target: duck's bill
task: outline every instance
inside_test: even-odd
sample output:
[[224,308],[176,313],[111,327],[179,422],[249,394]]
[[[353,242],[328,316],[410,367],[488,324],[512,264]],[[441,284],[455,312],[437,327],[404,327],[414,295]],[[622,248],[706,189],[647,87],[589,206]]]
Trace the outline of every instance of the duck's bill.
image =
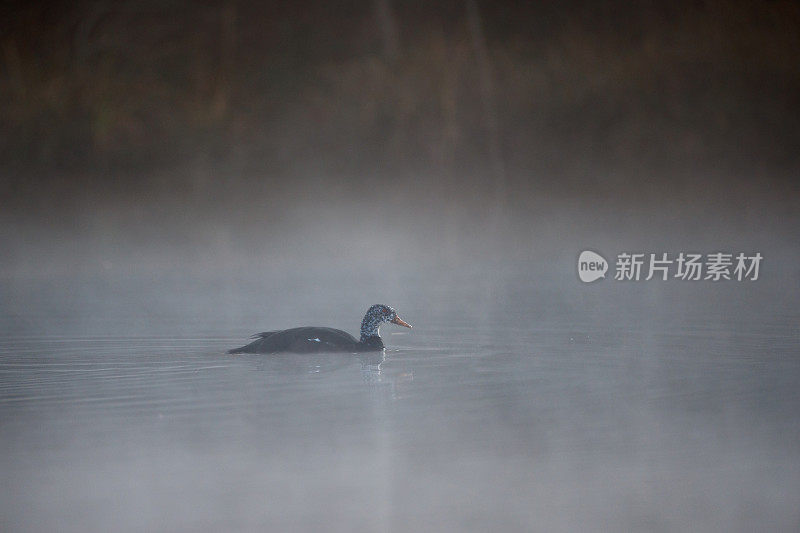
[[400,318],[396,316],[391,322],[395,324],[409,328],[412,328],[412,326],[404,321]]

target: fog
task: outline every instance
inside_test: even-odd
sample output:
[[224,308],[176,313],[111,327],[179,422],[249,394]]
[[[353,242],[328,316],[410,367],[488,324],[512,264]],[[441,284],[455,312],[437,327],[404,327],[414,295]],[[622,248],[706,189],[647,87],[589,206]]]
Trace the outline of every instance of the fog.
[[[0,155],[0,473],[0,528],[4,531],[419,531],[620,531],[794,531],[800,523],[800,377],[798,121],[800,14],[790,3],[680,2],[673,7],[499,2],[398,3],[379,0],[334,7],[305,1],[288,8],[253,2],[11,4],[3,10]],[[331,326],[355,334],[366,309],[375,302],[391,305],[414,329],[382,326],[385,354],[226,355],[255,332],[306,325]],[[720,253],[763,255],[758,280],[615,280],[619,253]],[[605,279],[583,284],[576,273],[579,253],[595,250],[610,263]]]

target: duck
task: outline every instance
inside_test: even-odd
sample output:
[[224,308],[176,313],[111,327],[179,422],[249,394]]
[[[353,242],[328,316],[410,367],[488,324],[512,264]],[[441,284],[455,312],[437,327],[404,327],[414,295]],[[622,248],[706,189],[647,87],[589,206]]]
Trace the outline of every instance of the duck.
[[368,352],[383,351],[385,347],[379,333],[380,326],[386,322],[409,328],[413,327],[400,318],[392,307],[381,304],[375,304],[368,309],[361,323],[359,340],[343,330],[325,327],[307,326],[288,329],[262,332],[251,336],[254,341],[244,346],[228,350],[229,354],[253,353],[262,354],[287,353],[353,352]]

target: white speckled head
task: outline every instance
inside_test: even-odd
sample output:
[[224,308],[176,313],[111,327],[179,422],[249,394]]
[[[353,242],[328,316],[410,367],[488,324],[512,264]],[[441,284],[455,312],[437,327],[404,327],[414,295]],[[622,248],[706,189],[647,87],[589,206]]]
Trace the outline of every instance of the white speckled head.
[[379,336],[379,328],[382,323],[391,320],[396,314],[393,309],[385,305],[379,304],[374,304],[367,311],[362,322],[360,331],[362,340],[363,340],[369,337]]
[[379,336],[379,327],[384,322],[393,322],[406,327],[412,327],[400,319],[394,309],[388,306],[381,304],[375,304],[368,309],[363,319],[360,332],[362,341],[370,337],[375,337]]

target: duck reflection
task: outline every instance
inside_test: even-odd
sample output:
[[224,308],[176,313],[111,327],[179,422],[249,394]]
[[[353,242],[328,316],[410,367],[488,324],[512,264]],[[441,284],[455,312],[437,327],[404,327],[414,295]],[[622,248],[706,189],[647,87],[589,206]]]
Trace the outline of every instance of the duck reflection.
[[402,362],[401,352],[394,350],[388,353],[384,350],[375,352],[345,353],[292,354],[289,358],[285,355],[262,355],[255,357],[257,369],[279,375],[328,375],[351,368],[360,373],[362,382],[374,392],[396,399],[401,397],[405,388],[413,379],[413,370],[405,366]]
[[388,396],[394,400],[401,398],[408,385],[413,381],[413,370],[398,363],[402,360],[397,357],[400,352],[391,352],[389,359],[384,351],[376,353],[364,354],[358,357],[360,363],[362,380],[373,392]]

